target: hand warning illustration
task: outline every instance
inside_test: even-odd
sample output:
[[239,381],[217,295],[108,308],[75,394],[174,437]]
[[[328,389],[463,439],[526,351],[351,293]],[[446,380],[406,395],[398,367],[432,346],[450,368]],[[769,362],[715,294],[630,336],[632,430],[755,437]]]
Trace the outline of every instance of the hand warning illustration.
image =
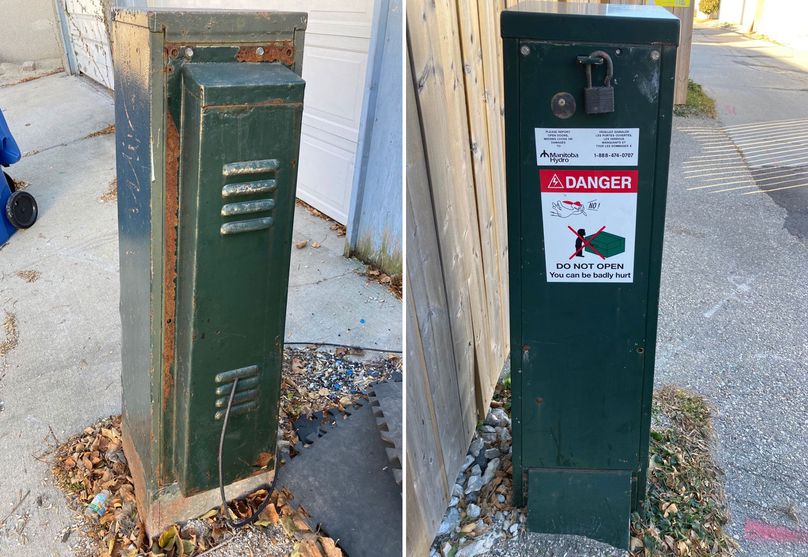
[[552,203],[552,208],[551,215],[562,218],[567,218],[574,215],[587,215],[586,210],[583,204],[579,201],[562,200],[564,201],[557,201]]

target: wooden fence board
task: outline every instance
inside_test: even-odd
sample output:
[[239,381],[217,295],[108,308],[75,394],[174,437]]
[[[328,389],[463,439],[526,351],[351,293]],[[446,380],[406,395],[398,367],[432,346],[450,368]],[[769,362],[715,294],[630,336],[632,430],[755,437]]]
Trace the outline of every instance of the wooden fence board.
[[[417,335],[413,337],[422,347],[425,368],[428,372],[425,387],[434,401],[437,437],[442,468],[452,473],[446,475],[446,483],[454,482],[456,472],[463,460],[468,439],[472,434],[474,424],[467,418],[476,415],[475,407],[464,408],[464,401],[460,395],[455,354],[466,352],[468,343],[464,341],[459,352],[455,348],[454,333],[443,272],[443,265],[435,222],[426,164],[417,113],[413,111],[407,114],[407,126],[409,142],[407,157],[407,240],[408,299],[412,301]],[[413,81],[408,79],[408,102],[414,102]],[[459,326],[458,331],[468,331],[467,327]],[[412,77],[408,67],[407,76]],[[412,324],[408,320],[408,331]],[[417,221],[416,216],[424,217]]]
[[465,413],[469,409],[476,410],[476,373],[478,358],[482,366],[487,364],[486,354],[477,352],[477,348],[489,331],[482,323],[483,307],[482,268],[469,146],[457,20],[448,0],[442,0],[437,5],[425,0],[412,0],[407,6],[408,32],[416,103],[421,119],[422,136],[441,252],[456,353],[457,372],[465,423],[476,423],[476,412]]

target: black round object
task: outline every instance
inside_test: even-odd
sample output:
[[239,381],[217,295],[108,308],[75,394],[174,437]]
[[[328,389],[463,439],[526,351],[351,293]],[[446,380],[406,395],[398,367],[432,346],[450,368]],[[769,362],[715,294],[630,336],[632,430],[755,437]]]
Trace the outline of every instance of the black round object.
[[33,196],[27,192],[23,191],[15,191],[9,198],[6,205],[6,215],[10,223],[17,229],[26,229],[31,227],[36,221],[38,214],[38,209],[37,204]]

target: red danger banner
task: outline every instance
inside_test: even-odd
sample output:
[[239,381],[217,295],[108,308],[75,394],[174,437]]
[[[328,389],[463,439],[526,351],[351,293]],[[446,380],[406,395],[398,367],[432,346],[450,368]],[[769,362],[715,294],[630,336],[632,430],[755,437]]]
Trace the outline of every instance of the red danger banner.
[[540,192],[552,193],[638,193],[638,170],[561,170],[543,169],[539,170],[540,178]]

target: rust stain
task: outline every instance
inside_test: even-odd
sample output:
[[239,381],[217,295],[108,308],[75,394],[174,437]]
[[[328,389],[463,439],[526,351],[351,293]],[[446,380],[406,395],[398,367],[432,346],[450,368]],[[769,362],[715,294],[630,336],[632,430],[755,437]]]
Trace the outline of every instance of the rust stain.
[[147,498],[146,497],[146,481],[145,472],[139,455],[135,449],[132,439],[125,421],[122,421],[122,441],[123,449],[130,471],[135,491],[136,506],[139,516],[143,517],[147,516],[146,511]]
[[274,460],[274,456],[272,453],[264,452],[259,453],[255,466],[259,468],[263,468],[270,464]]
[[165,225],[164,229],[165,251],[164,286],[164,336],[163,359],[163,395],[162,406],[165,413],[173,385],[173,377],[171,371],[175,353],[175,326],[177,259],[177,238],[179,191],[178,177],[180,148],[180,143],[178,129],[170,113],[166,116],[166,159],[165,166],[166,170],[165,189]]
[[[294,64],[295,53],[293,40],[276,41],[256,46],[241,46],[236,54],[235,59],[240,62],[280,62],[287,65]],[[263,49],[263,54],[259,54],[259,49]]]

